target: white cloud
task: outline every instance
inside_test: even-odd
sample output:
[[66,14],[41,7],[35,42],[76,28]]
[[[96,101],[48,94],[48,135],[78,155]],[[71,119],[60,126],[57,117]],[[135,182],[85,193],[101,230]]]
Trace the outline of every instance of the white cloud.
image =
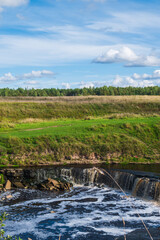
[[105,54],[101,56],[96,58],[95,61],[95,62],[102,63],[109,63],[120,62],[124,62],[128,61],[131,62],[136,61],[138,57],[137,56],[130,48],[124,46],[124,47],[119,50],[113,49],[109,49]]
[[48,76],[53,76],[54,74],[52,71],[44,70],[40,71],[33,71],[30,73],[26,73],[21,76],[24,80],[24,78],[27,79],[40,78]]
[[142,75],[135,73],[131,76],[121,76],[117,75],[112,83],[113,86],[118,86],[125,87],[129,86],[136,87],[142,87],[153,86],[160,85],[160,70],[156,70],[151,74],[142,74]]
[[136,66],[140,67],[153,66],[160,66],[160,58],[155,57],[157,56],[147,55],[149,56],[138,55],[130,48],[126,46],[121,47],[123,48],[117,49],[110,49],[104,54],[94,59],[94,62],[99,63],[125,63],[125,66],[130,67]]
[[128,11],[126,12],[120,11],[118,12],[109,12],[108,16],[109,17],[102,21],[94,21],[88,24],[88,28],[95,30],[102,30],[106,32],[113,32],[122,33],[120,32],[129,33],[137,33],[141,35],[143,35],[146,30],[150,29],[151,31],[154,29],[160,28],[159,24],[156,23],[160,21],[160,15],[155,13],[143,11]]
[[[2,76],[0,78],[0,82],[3,83],[7,82],[16,81],[27,79],[37,79],[47,77],[53,76],[55,74],[52,71],[44,70],[40,71],[33,71],[30,73],[26,73],[22,75],[18,75],[14,76],[10,73],[6,73]],[[25,83],[32,84],[36,84],[37,82],[33,80],[34,81],[28,81]]]
[[7,73],[5,74],[4,75],[0,77],[0,82],[6,82],[15,81],[16,79],[17,78],[10,73]]
[[34,85],[38,83],[38,81],[31,80],[33,81],[28,81],[24,82],[25,84],[30,85]]
[[0,0],[0,7],[17,7],[21,5],[27,4],[28,2],[28,0]]
[[94,87],[94,83],[92,82],[81,82],[79,85],[80,88],[89,88],[92,87],[90,88]]
[[69,83],[62,83],[62,88],[68,89],[72,88],[71,87]]
[[134,73],[133,75],[129,76],[124,76],[116,75],[114,80],[97,81],[83,82],[79,83],[79,87],[82,88],[87,87],[98,87],[107,86],[124,87],[128,87],[130,86],[135,87],[139,87],[156,86],[160,86],[160,70],[155,70],[152,74],[148,74],[144,73],[145,74],[140,74]]
[[85,27],[66,24],[64,25],[60,25],[46,26],[34,27],[29,29],[30,31],[35,32],[35,31],[38,32],[47,33],[53,36],[53,34],[57,36],[59,39],[63,39],[63,42],[67,42],[80,43],[84,42],[86,43],[90,42],[90,44],[97,42],[97,41],[102,42],[115,42],[118,40],[115,37],[107,35],[102,32],[100,32],[98,33]]
[[106,46],[94,43],[89,45],[88,40],[83,43],[79,40],[77,42],[69,40],[63,39],[55,39],[55,37],[43,38],[45,37],[28,37],[8,35],[1,35],[0,42],[0,57],[1,55],[0,62],[0,67],[6,66],[16,66],[14,65],[23,66],[53,66],[53,64],[58,64],[75,61],[84,60],[88,60],[92,59],[100,53],[98,52],[102,52],[105,50]]
[[141,75],[139,74],[134,73],[132,77],[132,78],[136,80],[137,78],[137,80],[141,79],[148,80],[156,80],[160,79],[160,70],[156,70],[151,74],[147,74],[145,73]]

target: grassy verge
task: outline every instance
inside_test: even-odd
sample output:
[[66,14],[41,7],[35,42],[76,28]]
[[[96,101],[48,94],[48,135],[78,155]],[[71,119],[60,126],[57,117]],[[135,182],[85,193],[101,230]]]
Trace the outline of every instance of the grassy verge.
[[160,117],[158,116],[143,117],[139,115],[134,117],[104,118],[76,119],[44,120],[28,121],[30,120],[16,121],[12,121],[11,125],[2,125],[0,129],[0,165],[12,165],[51,164],[59,162],[67,163],[79,161],[83,163],[91,160],[95,161],[116,162],[124,163],[133,162],[139,162],[143,163],[154,162],[160,162]]
[[118,162],[122,163],[135,162],[135,163],[142,162],[146,163],[151,162],[159,162],[160,158],[160,96],[126,96],[106,97],[89,96],[81,97],[33,98],[0,98],[0,165],[19,165],[69,163],[76,162],[83,163],[103,161],[108,162]]

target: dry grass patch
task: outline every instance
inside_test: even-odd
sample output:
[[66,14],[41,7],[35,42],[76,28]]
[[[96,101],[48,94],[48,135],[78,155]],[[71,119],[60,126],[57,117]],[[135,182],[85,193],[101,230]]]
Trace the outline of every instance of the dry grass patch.
[[80,103],[124,103],[132,102],[137,103],[160,103],[160,96],[136,95],[134,96],[75,96],[47,97],[0,97],[0,102],[44,102],[64,103],[65,102],[66,104],[69,103],[75,104]]

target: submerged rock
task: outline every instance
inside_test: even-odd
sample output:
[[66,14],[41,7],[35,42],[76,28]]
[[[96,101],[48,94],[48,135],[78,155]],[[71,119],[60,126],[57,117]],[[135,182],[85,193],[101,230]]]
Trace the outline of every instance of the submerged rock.
[[[148,233],[145,229],[138,229],[126,235],[126,239],[131,240],[151,240],[151,239]],[[160,240],[160,228],[150,228],[149,231],[152,237],[152,239],[156,240]],[[124,236],[122,236],[115,239],[116,240],[124,240]]]
[[11,199],[12,197],[12,195],[8,195],[7,194],[6,199]]

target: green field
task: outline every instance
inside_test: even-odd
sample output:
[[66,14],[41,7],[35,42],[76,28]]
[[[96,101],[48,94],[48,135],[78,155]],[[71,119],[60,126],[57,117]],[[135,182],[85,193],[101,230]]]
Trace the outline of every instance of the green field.
[[0,161],[0,165],[30,165],[66,163],[93,163],[102,162],[110,163],[114,162],[125,163],[133,162],[138,163],[160,162],[160,97],[144,97],[111,97],[73,98],[75,97],[65,99],[61,98],[55,98],[49,101],[45,98],[40,101],[36,98],[27,102],[11,100],[0,102]]

